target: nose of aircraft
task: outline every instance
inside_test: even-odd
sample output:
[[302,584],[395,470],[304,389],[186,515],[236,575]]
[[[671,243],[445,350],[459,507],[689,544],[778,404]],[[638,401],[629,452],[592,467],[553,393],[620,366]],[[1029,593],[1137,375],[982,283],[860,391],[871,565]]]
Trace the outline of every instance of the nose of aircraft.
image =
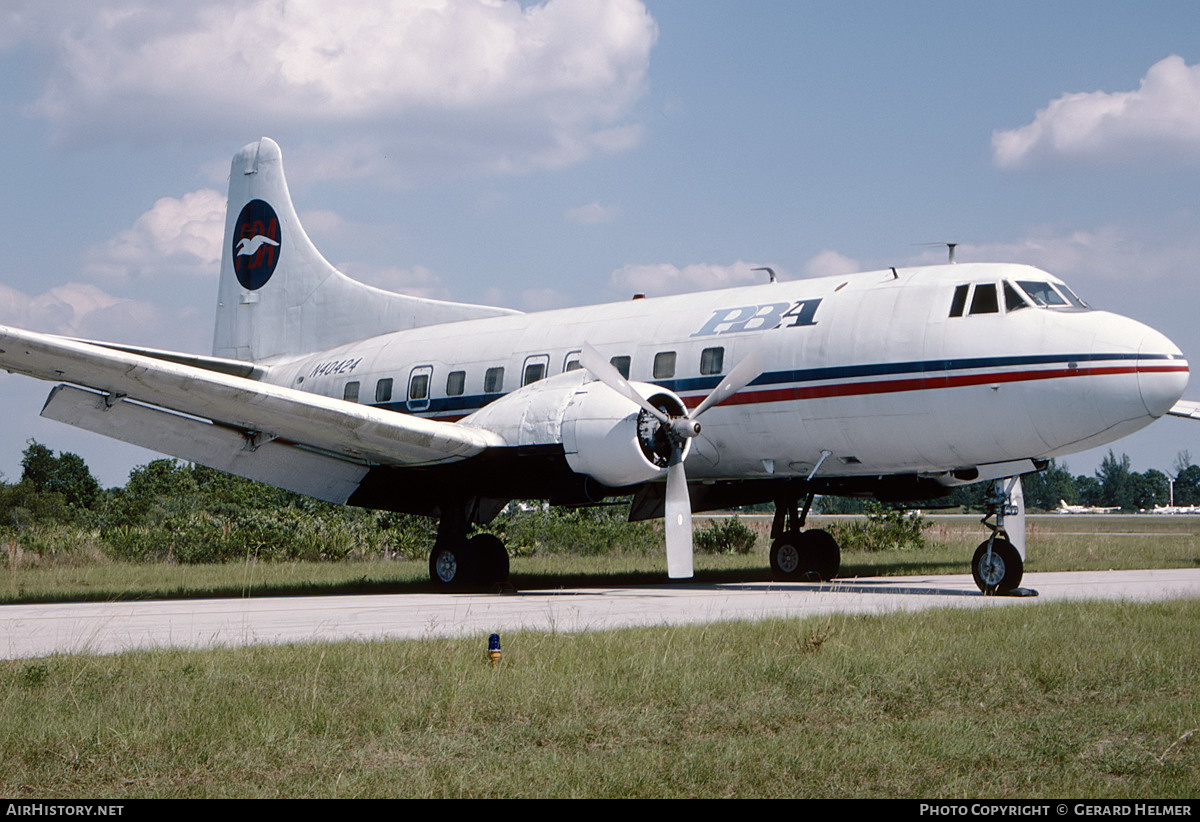
[[1138,383],[1143,403],[1151,416],[1157,418],[1165,415],[1182,396],[1187,384],[1189,372],[1188,363],[1178,348],[1164,335],[1146,326],[1141,326],[1144,330],[1138,350]]

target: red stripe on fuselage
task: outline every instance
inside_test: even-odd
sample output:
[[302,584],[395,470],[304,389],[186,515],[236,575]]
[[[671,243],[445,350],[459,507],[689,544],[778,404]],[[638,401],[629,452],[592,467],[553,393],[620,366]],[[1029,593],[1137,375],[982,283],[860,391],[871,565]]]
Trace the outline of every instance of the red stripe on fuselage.
[[[753,391],[744,390],[724,401],[722,406],[832,397],[853,396],[951,388],[988,384],[1043,380],[1072,377],[1146,373],[1185,372],[1189,369],[1185,366],[1152,366],[1148,367],[1120,366],[1009,372],[981,374],[933,376],[891,380],[881,380]],[[699,405],[706,395],[701,394],[684,398],[685,403],[689,408]]]
[[[1120,366],[1048,369],[1033,371],[994,372],[982,374],[930,376],[889,380],[879,380],[777,389],[753,390],[745,389],[722,402],[722,406],[776,402],[797,400],[943,389],[987,384],[1006,383],[1076,377],[1147,373],[1186,373],[1190,370],[1186,365]],[[708,393],[698,393],[681,398],[687,407],[694,408],[702,402]],[[440,421],[455,422],[467,416],[462,414],[431,417]]]

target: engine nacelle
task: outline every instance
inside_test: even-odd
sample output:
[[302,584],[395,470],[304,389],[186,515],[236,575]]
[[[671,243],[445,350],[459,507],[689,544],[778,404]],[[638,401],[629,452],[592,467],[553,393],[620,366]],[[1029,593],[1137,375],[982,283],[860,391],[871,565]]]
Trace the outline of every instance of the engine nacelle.
[[[633,485],[665,475],[672,449],[671,441],[658,419],[600,382],[586,383],[574,396],[563,417],[562,439],[567,461],[574,472],[589,476],[610,487]],[[687,414],[683,402],[674,393],[650,384],[634,382],[633,387],[653,404],[674,418]],[[684,442],[684,458],[690,448],[689,439]]]
[[[608,487],[620,487],[642,483],[665,475],[671,452],[671,440],[657,418],[599,381],[590,380],[585,371],[573,371],[528,385],[499,399],[464,419],[461,423],[482,427],[499,434],[509,446],[562,444],[569,468],[576,473],[590,477]],[[672,392],[650,384],[634,382],[633,388],[672,417],[685,416],[686,410],[681,399]],[[685,458],[691,442],[686,439],[683,451]]]

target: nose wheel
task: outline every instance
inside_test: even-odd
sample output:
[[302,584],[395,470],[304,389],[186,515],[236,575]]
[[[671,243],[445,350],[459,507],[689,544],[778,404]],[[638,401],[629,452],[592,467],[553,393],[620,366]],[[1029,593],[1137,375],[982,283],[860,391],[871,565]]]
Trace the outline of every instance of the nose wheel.
[[[1036,595],[1036,593],[1019,587],[1023,574],[1023,552],[1025,531],[1023,494],[1019,476],[994,481],[984,500],[987,513],[981,522],[992,531],[990,537],[978,546],[973,556],[971,565],[973,579],[983,594],[1008,596],[1021,595]],[[1006,518],[1012,521],[1014,529],[1011,533],[1005,529]],[[1013,536],[1020,545],[1014,544]]]
[[1023,575],[1023,562],[1015,547],[1004,538],[996,537],[984,542],[977,548],[972,560],[972,574],[975,582],[982,592],[987,595],[1006,594],[1018,587]]

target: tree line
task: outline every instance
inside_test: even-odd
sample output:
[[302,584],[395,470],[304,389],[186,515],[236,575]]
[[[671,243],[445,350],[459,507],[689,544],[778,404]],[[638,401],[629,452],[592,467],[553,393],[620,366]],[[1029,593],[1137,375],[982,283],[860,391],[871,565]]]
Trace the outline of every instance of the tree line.
[[[1200,466],[1192,464],[1189,451],[1182,451],[1176,456],[1173,478],[1154,468],[1142,473],[1132,471],[1130,457],[1124,453],[1118,456],[1110,449],[1098,469],[1091,475],[1072,475],[1068,467],[1053,460],[1045,470],[1021,478],[1027,511],[1052,512],[1064,501],[1072,505],[1120,508],[1122,512],[1131,513],[1152,509],[1155,505],[1168,505],[1173,498],[1175,506],[1200,505]],[[973,511],[983,511],[988,482],[958,487],[946,498],[931,502],[930,507],[958,507]],[[849,512],[855,505],[852,501],[831,500],[821,509],[827,513]]]
[[[160,458],[132,470],[124,487],[103,489],[82,458],[69,452],[57,453],[32,439],[23,453],[21,478],[14,483],[0,481],[0,543],[7,547],[10,558],[19,550],[43,557],[81,551],[81,545],[108,559],[125,561],[218,562],[247,559],[333,561],[350,558],[425,558],[437,529],[429,518],[331,504],[201,466]],[[574,553],[603,546],[605,551],[652,551],[660,548],[661,537],[649,523],[625,524],[622,510],[612,507],[594,509],[509,511],[488,527],[503,536],[513,553]],[[1062,499],[1071,504],[1114,507],[1130,513],[1169,503],[1169,476],[1153,468],[1143,473],[1131,471],[1129,456],[1110,451],[1095,474],[1073,476],[1066,466],[1052,462],[1046,470],[1023,478],[1027,510],[1053,511]],[[1175,460],[1174,504],[1200,506],[1200,471],[1185,450]],[[986,482],[958,488],[947,498],[929,504],[982,511]],[[825,497],[817,509],[827,513],[861,512],[862,501]],[[698,550],[727,550],[727,535],[697,533]]]

